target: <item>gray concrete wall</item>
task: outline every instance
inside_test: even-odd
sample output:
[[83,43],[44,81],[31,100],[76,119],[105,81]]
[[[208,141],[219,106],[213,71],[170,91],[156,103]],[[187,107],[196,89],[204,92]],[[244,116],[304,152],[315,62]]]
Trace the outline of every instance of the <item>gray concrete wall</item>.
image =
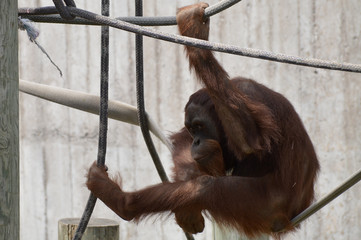
[[[86,169],[97,157],[98,117],[20,93],[21,183],[21,239],[56,239],[58,219],[69,217],[80,217],[89,193],[84,185]],[[252,78],[285,95],[294,105],[301,117],[315,145],[322,167],[316,187],[317,198],[324,196],[361,167],[361,132],[360,128],[361,110],[361,74],[355,74],[301,67],[217,53],[217,57],[231,76],[240,75]],[[361,63],[361,2],[357,0],[340,1],[312,0],[282,1],[253,1],[245,0],[211,19],[211,41],[308,57],[356,63]],[[20,78],[27,80],[97,94],[99,90],[100,47],[100,27],[95,27],[48,24],[36,24],[42,32],[38,40],[63,71],[64,77],[60,78],[56,69],[34,44],[29,42],[24,32],[19,32]],[[178,130],[183,125],[183,108],[190,94],[200,87],[189,72],[182,46],[153,39],[145,38],[145,90],[147,111],[167,133]],[[109,127],[107,161],[111,174],[120,171],[125,190],[135,190],[160,181],[157,175],[138,128],[127,124],[110,120]],[[299,231],[288,235],[286,239],[328,240],[332,239],[357,240],[361,235],[361,184],[358,184],[304,223]],[[134,34],[111,29],[110,78],[110,98],[135,105],[135,79]],[[172,218],[153,218],[138,225],[122,221],[99,201],[93,216],[112,218],[120,221],[121,239],[184,239],[183,234]],[[144,4],[144,16],[162,16],[175,15],[176,8],[194,2],[189,0],[179,1],[146,0]],[[134,1],[111,1],[111,16],[134,16]],[[77,7],[100,13],[100,1],[86,1],[76,0]],[[159,141],[154,142],[169,173],[171,165],[168,151]],[[45,6],[50,5],[51,1],[19,0],[19,7]],[[196,239],[212,239],[212,225],[207,223],[206,232],[196,235]],[[162,31],[176,33],[176,26],[155,28]],[[209,4],[217,3],[213,0]]]

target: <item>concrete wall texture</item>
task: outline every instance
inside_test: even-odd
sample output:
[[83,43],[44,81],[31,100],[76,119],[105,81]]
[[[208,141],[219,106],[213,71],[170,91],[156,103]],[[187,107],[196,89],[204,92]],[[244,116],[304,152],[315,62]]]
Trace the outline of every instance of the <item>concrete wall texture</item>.
[[[21,239],[57,239],[57,221],[62,218],[81,216],[89,193],[84,185],[86,170],[97,156],[98,117],[20,93],[21,183]],[[240,75],[254,79],[286,96],[293,104],[303,121],[316,148],[322,168],[317,181],[316,190],[318,199],[328,193],[361,167],[361,132],[360,128],[361,110],[361,75],[357,74],[302,67],[231,55],[216,53],[216,56],[232,76]],[[307,57],[355,63],[361,63],[361,2],[357,0],[339,1],[335,0],[257,1],[244,0],[238,4],[211,18],[211,41]],[[100,44],[100,27],[40,23],[35,25],[42,31],[38,40],[65,74],[62,78],[42,52],[29,41],[24,32],[19,32],[20,78],[27,80],[99,95]],[[167,134],[181,128],[183,123],[183,109],[189,95],[200,87],[189,70],[182,46],[145,37],[145,95],[147,111]],[[106,163],[113,174],[119,171],[122,177],[125,190],[135,190],[160,181],[148,153],[139,128],[128,124],[110,120]],[[287,235],[285,239],[350,240],[361,239],[361,184],[359,183],[306,221],[297,232]],[[118,30],[110,29],[110,98],[136,105],[134,34]],[[93,216],[115,219],[120,222],[121,239],[133,240],[158,239],[184,239],[184,235],[172,217],[151,218],[146,222],[138,224],[124,222],[98,201]],[[189,0],[176,1],[146,0],[144,4],[144,16],[164,16],[175,15],[176,8],[193,3]],[[134,2],[129,0],[111,1],[111,16],[134,16]],[[168,173],[172,165],[169,152],[156,138],[155,143]],[[100,13],[100,1],[76,0],[77,7]],[[34,0],[19,0],[19,7],[34,7],[51,5],[52,1]],[[204,233],[196,235],[196,239],[212,239],[212,225],[208,222]],[[153,28],[166,32],[177,33],[176,26]],[[218,2],[213,0],[209,4]]]

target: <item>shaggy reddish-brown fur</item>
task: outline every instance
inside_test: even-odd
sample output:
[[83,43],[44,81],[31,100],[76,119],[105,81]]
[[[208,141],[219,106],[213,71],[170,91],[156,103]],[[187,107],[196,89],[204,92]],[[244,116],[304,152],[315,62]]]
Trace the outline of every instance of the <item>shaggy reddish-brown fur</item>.
[[[299,117],[290,103],[283,96],[252,80],[241,78],[230,79],[226,72],[214,57],[212,51],[189,47],[185,47],[191,67],[205,87],[192,95],[185,109],[186,113],[190,104],[202,106],[200,115],[212,120],[217,125],[217,132],[223,137],[218,141],[210,139],[205,141],[204,147],[196,150],[209,157],[202,163],[192,158],[191,151],[193,139],[185,127],[171,137],[174,145],[173,159],[175,164],[174,171],[174,182],[163,183],[133,192],[123,192],[121,187],[109,178],[105,168],[99,168],[94,164],[89,171],[87,185],[90,190],[124,220],[138,220],[145,216],[169,211],[174,212],[177,222],[186,232],[195,233],[203,231],[204,225],[202,211],[205,211],[217,222],[223,225],[232,226],[250,236],[254,236],[262,233],[271,234],[276,237],[280,236],[279,230],[291,230],[289,221],[312,203],[314,196],[314,182],[319,168],[319,164],[311,141]],[[177,16],[179,30],[182,35],[208,40],[209,20],[204,18],[204,9],[209,5],[202,3],[179,9]]]

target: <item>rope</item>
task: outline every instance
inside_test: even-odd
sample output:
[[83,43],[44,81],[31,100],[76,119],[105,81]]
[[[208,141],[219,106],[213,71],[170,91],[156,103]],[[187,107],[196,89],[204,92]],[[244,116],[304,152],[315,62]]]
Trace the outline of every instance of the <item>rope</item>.
[[39,30],[35,27],[29,19],[23,19],[20,17],[18,17],[18,28],[21,30],[25,30],[28,36],[30,41],[36,44],[37,47],[46,55],[49,60],[57,69],[61,77],[63,76],[61,69],[59,67],[52,59],[45,49],[38,43],[36,39],[39,35],[40,34]]
[[[65,6],[62,0],[53,0],[53,2],[57,10],[62,18],[67,20],[71,20],[75,18],[75,16],[73,16]],[[76,7],[75,2],[72,0],[64,0],[66,4],[66,6],[72,7]]]
[[[361,73],[361,64],[343,63],[339,63],[334,61],[330,61],[311,58],[306,58],[261,50],[248,48],[243,48],[236,46],[217,43],[213,43],[208,41],[181,36],[174,34],[167,33],[134,25],[117,19],[101,16],[91,12],[77,8],[72,7],[68,9],[71,14],[78,16],[100,25],[106,25],[123,30],[170,42],[221,52],[248,57],[257,58],[272,61],[302,66],[350,72]],[[22,14],[38,13],[40,10],[31,9],[19,9],[19,13]],[[161,20],[158,18],[148,18],[138,17],[137,19],[138,23],[150,21],[156,19],[156,23]],[[213,7],[218,10],[211,10],[209,14],[213,14],[220,9]],[[173,24],[172,16],[166,19]],[[233,5],[236,1],[225,1]],[[126,20],[131,18],[123,18]],[[228,8],[231,5],[227,5]]]
[[[65,20],[58,15],[50,16],[40,16],[38,15],[56,14],[58,13],[57,8],[50,6],[52,7],[30,8],[19,8],[18,12],[20,16],[25,16],[29,19],[36,22],[64,23],[69,24],[97,25],[101,25],[101,24],[89,20],[76,18],[72,20]],[[155,17],[144,17],[137,16],[135,17],[119,17],[115,19],[139,25],[146,26],[160,26],[175,25],[177,24],[175,16]],[[205,17],[210,17],[228,8],[241,1],[242,0],[223,0],[207,8],[205,12]]]
[[97,198],[92,194],[90,194],[85,208],[83,214],[81,218],[78,226],[74,235],[73,240],[81,240],[84,233],[86,229],[93,211],[94,209]]
[[[139,123],[143,136],[144,140],[147,146],[149,152],[152,158],[158,174],[163,182],[168,182],[169,180],[164,169],[156,150],[153,142],[149,132],[147,116],[145,111],[144,92],[144,75],[143,52],[143,36],[139,34],[136,34],[135,43],[136,41],[136,82],[137,96],[138,118]],[[135,15],[139,17],[143,15],[143,7],[142,0],[135,0]],[[185,237],[186,235],[187,240],[194,240],[193,235],[185,232]]]
[[295,226],[299,224],[306,219],[315,213],[344,192],[361,180],[361,169],[359,169],[357,173],[352,176],[343,183],[333,191],[323,198],[317,202],[306,209],[294,218],[291,221],[291,226]]
[[76,8],[69,8],[69,10],[72,14],[101,24],[110,26],[119,29],[139,34],[158,39],[179,44],[192,46],[200,48],[242,56],[262,59],[272,61],[296,65],[319,68],[342,71],[361,73],[361,64],[341,63],[317,59],[305,58],[289,55],[254,49],[246,48],[218,43],[214,43],[203,40],[186,37],[168,33],[164,33],[156,30],[150,29],[125,22],[96,14],[91,12]]
[[[145,110],[144,93],[144,82],[143,59],[143,39],[142,35],[136,34],[136,81],[137,97],[138,119],[145,143],[146,143],[148,150],[152,158],[158,174],[163,182],[169,181],[160,159],[158,155],[151,137],[149,131],[148,123],[146,114]],[[142,7],[142,0],[135,0],[136,8],[135,6],[136,16],[142,16],[143,12]]]
[[[28,19],[35,22],[50,23],[66,24],[87,25],[102,25],[102,24],[78,17],[72,20],[65,20],[58,15],[30,15],[24,12],[29,9],[20,8],[19,11],[19,15]],[[173,16],[165,16],[163,17],[118,17],[115,19],[138,25],[145,26],[165,26],[176,25],[176,18]]]
[[[97,163],[98,166],[105,166],[105,159],[107,144],[108,113],[108,102],[109,68],[109,26],[102,26],[101,31],[101,74],[100,78],[101,82],[100,87],[100,110],[99,117],[100,115],[99,132],[98,150]],[[82,236],[85,231],[96,203],[97,198],[91,193],[90,195],[81,219],[75,234],[73,240],[80,240]],[[102,15],[109,16],[109,0],[102,0]]]

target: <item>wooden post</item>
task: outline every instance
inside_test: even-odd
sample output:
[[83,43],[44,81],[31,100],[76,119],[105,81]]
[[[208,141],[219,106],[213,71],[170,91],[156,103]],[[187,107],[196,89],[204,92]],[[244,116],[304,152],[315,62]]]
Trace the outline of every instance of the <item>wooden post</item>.
[[19,120],[18,100],[18,45],[17,28],[18,24],[17,15],[17,0],[1,0],[0,3],[0,239],[6,239],[19,240],[19,232],[19,128],[18,124]]
[[[86,229],[82,238],[82,240],[100,240],[98,239],[107,240],[119,240],[119,223],[113,220],[97,218],[91,218]],[[79,218],[67,218],[59,220],[58,225],[58,240],[72,240],[75,233],[80,220]]]

